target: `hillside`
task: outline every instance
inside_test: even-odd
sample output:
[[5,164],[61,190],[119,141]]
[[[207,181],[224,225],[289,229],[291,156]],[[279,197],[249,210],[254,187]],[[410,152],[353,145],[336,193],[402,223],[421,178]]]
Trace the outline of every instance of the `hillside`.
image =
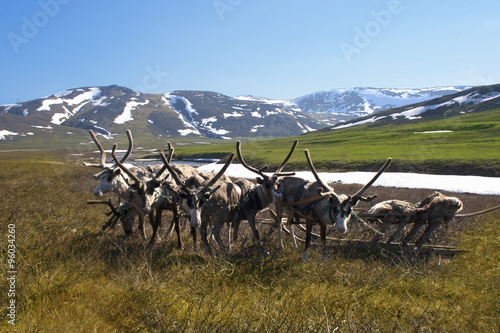
[[291,136],[318,129],[325,126],[300,112],[282,109],[274,105],[259,101],[243,101],[217,93],[198,91],[176,91],[165,94],[144,94],[127,88],[111,85],[113,86],[76,88],[57,93],[48,97],[25,102],[0,106],[0,140],[24,141],[39,136],[47,138],[56,136],[62,139],[69,139],[76,135],[87,135],[87,130],[91,129],[109,139],[128,128],[145,137],[152,139],[164,137],[192,137],[218,139],[227,139],[245,137]]
[[298,109],[304,112],[323,113],[337,115],[340,120],[351,119],[375,113],[380,111],[413,104],[456,93],[471,87],[457,86],[459,87],[439,87],[415,89],[374,88],[367,87],[367,88],[337,89],[317,92],[300,97],[293,100],[293,104],[297,105]]
[[[388,110],[363,120],[294,137],[271,140],[245,144],[245,155],[247,160],[257,165],[269,164],[272,168],[278,166],[288,150],[294,138],[299,139],[299,145],[287,168],[304,170],[308,168],[303,152],[305,148],[309,149],[316,166],[319,170],[364,171],[375,171],[388,156],[395,159],[389,171],[443,174],[500,176],[500,114],[499,85],[485,87],[479,87],[447,97],[398,109]],[[222,146],[181,148],[176,151],[176,156],[209,156],[213,153],[229,152],[234,149],[234,143]],[[418,114],[413,113],[419,110],[427,110]],[[372,121],[378,117],[382,119]]]
[[424,121],[440,119],[467,113],[476,113],[495,108],[500,105],[500,84],[495,85],[476,87],[453,94],[415,104],[379,112],[372,116],[361,117],[357,119],[333,126],[332,129],[339,129],[366,124],[371,124],[374,126],[378,126],[390,124],[398,124],[419,121]]

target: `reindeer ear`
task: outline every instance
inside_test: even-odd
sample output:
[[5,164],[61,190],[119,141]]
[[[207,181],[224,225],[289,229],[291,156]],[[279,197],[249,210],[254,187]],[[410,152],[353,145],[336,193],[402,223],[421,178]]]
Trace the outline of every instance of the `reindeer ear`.
[[263,179],[259,177],[256,178],[258,184],[262,185],[264,183],[264,179]]
[[114,169],[113,172],[114,175],[119,175],[121,173],[121,169],[118,167]]
[[186,199],[188,198],[188,194],[187,193],[183,191],[179,191],[178,193],[180,198],[182,199]]

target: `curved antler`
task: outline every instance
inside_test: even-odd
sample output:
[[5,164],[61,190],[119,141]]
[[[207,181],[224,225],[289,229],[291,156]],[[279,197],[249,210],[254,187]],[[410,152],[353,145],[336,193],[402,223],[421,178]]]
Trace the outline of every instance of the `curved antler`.
[[[237,153],[240,160],[243,166],[249,170],[261,176],[261,177],[266,180],[270,178],[269,177],[263,173],[268,168],[267,164],[259,169],[252,167],[245,162],[242,156],[241,149],[241,142],[237,140],[236,147]],[[298,143],[298,140],[295,140],[289,153],[281,165],[276,171],[273,176],[273,177],[289,175],[293,175],[296,173],[281,173],[286,164],[293,154],[294,151]]]
[[125,163],[125,162],[131,154],[133,147],[133,140],[131,132],[128,128],[126,131],[126,133],[128,138],[129,144],[128,149],[126,153],[122,158],[120,161],[121,163]]
[[[319,176],[312,162],[308,149],[305,149],[305,153],[308,164],[316,180],[321,187],[328,192],[331,191],[331,188],[329,187],[324,183],[322,181],[319,177]],[[324,195],[328,193],[322,193]]]
[[[84,162],[84,165],[90,167],[101,167],[99,168],[104,169],[107,167],[105,162],[106,158],[106,153],[96,136],[94,132],[91,130],[89,130],[90,135],[94,142],[98,148],[101,154],[100,164],[92,163],[88,163]],[[129,142],[128,150],[119,162],[124,163],[131,154],[133,147],[133,140],[131,132],[128,128],[126,132]]]
[[[167,168],[167,163],[169,164],[170,163],[174,152],[174,148],[172,146],[170,142],[168,142],[168,146],[169,154],[167,158],[164,159],[168,162],[166,163],[164,161],[164,166],[155,174],[154,179],[158,179],[164,172],[168,167]],[[160,151],[160,156],[162,156],[162,161],[165,156],[163,152],[164,151]]]
[[267,169],[267,166],[261,167],[263,168],[259,169],[254,168],[247,164],[243,158],[241,151],[241,142],[238,140],[236,144],[236,149],[238,157],[242,165],[250,171],[255,173],[259,175],[264,179],[268,179],[269,177],[262,172]]
[[135,183],[134,185],[139,185],[141,182],[141,180],[126,167],[123,165],[121,161],[117,158],[115,153],[117,146],[115,143],[112,149],[112,156],[115,161],[115,162],[127,175],[133,179]]
[[177,185],[183,186],[185,185],[183,181],[182,181],[177,173],[173,170],[163,152],[164,151],[160,151],[160,155],[162,159],[165,166],[168,170],[172,176]]
[[281,171],[282,171],[286,164],[293,154],[296,147],[298,143],[298,141],[299,140],[295,139],[291,149],[289,153],[278,169],[274,174],[276,176],[280,175]]
[[98,140],[95,134],[92,130],[89,130],[90,135],[92,139],[98,148],[101,154],[101,156],[100,163],[88,163],[84,162],[83,164],[88,167],[99,167],[102,169],[106,168],[106,164],[105,162],[106,158],[106,154],[102,146]]
[[233,152],[229,155],[228,159],[222,169],[205,185],[203,187],[200,192],[205,192],[209,190],[210,190],[211,186],[215,184],[217,182],[227,169],[231,163],[234,157],[234,153]]
[[388,158],[385,163],[382,167],[372,179],[362,188],[352,196],[351,202],[355,204],[358,200],[363,200],[362,196],[367,189],[373,185],[373,184],[385,170],[389,167],[392,162],[392,158]]

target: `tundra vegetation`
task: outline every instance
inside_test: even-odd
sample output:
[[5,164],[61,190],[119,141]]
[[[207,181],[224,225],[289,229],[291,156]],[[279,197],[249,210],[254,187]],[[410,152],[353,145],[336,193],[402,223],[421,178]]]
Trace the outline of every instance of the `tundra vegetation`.
[[[325,332],[366,331],[423,332],[498,332],[500,320],[498,267],[500,263],[500,215],[498,211],[449,223],[447,230],[438,229],[440,241],[468,251],[447,259],[436,255],[408,256],[377,248],[329,250],[329,258],[322,261],[320,251],[311,251],[308,263],[297,260],[302,251],[286,243],[283,249],[279,249],[276,233],[262,240],[270,254],[264,255],[252,241],[252,231],[245,222],[240,226],[240,239],[227,255],[207,255],[203,250],[192,251],[188,229],[184,231],[185,250],[179,250],[173,237],[165,238],[150,249],[137,232],[126,237],[119,226],[103,232],[102,227],[107,209],[104,205],[90,206],[85,203],[96,198],[91,193],[97,182],[92,177],[95,171],[68,158],[69,154],[30,151],[21,153],[0,152],[0,182],[2,186],[0,205],[1,264],[0,279],[0,330],[26,332],[48,331],[53,332],[135,332],[175,331],[206,332],[220,331]],[[7,278],[7,227],[15,223],[17,253],[16,300],[16,327],[7,323]],[[396,198],[410,202],[417,202],[428,195],[430,191],[376,188],[377,198],[373,203]],[[465,212],[481,210],[498,204],[498,196],[459,194]],[[355,193],[360,186],[336,185],[334,189],[340,193]],[[146,223],[146,233],[151,234],[151,228]]]

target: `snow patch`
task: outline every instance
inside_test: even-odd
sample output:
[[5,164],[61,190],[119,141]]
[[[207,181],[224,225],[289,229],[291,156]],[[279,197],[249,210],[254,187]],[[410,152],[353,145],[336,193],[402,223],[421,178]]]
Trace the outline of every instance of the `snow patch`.
[[223,115],[225,119],[229,118],[230,117],[243,117],[244,115],[244,114],[236,112],[232,112],[234,113],[224,113]]
[[149,103],[149,99],[144,102],[139,102],[133,101],[127,102],[122,114],[115,118],[114,123],[119,124],[123,124],[129,121],[133,120],[132,111],[140,105],[145,105]]
[[14,136],[19,134],[17,133],[6,130],[0,130],[0,140],[5,140],[7,139],[6,136]]
[[451,133],[454,131],[450,130],[438,130],[434,131],[428,131],[418,132],[414,132],[414,134],[425,134],[442,133]]
[[[417,189],[424,189],[446,191],[458,193],[472,193],[486,195],[500,195],[500,177],[463,176],[447,175],[435,175],[411,173],[385,172],[380,177],[373,186],[394,187]],[[329,183],[339,182],[347,184],[357,184],[364,185],[376,174],[372,172],[360,172],[328,173],[320,172],[319,176],[324,182]],[[225,173],[228,177],[235,177],[255,179],[255,174],[249,171],[240,164],[231,164]],[[222,164],[211,163],[198,168],[202,171],[209,172],[213,171],[217,172],[222,168]],[[296,176],[306,179],[310,181],[315,181],[314,177],[310,171],[297,171]],[[265,173],[271,177],[273,173]]]

